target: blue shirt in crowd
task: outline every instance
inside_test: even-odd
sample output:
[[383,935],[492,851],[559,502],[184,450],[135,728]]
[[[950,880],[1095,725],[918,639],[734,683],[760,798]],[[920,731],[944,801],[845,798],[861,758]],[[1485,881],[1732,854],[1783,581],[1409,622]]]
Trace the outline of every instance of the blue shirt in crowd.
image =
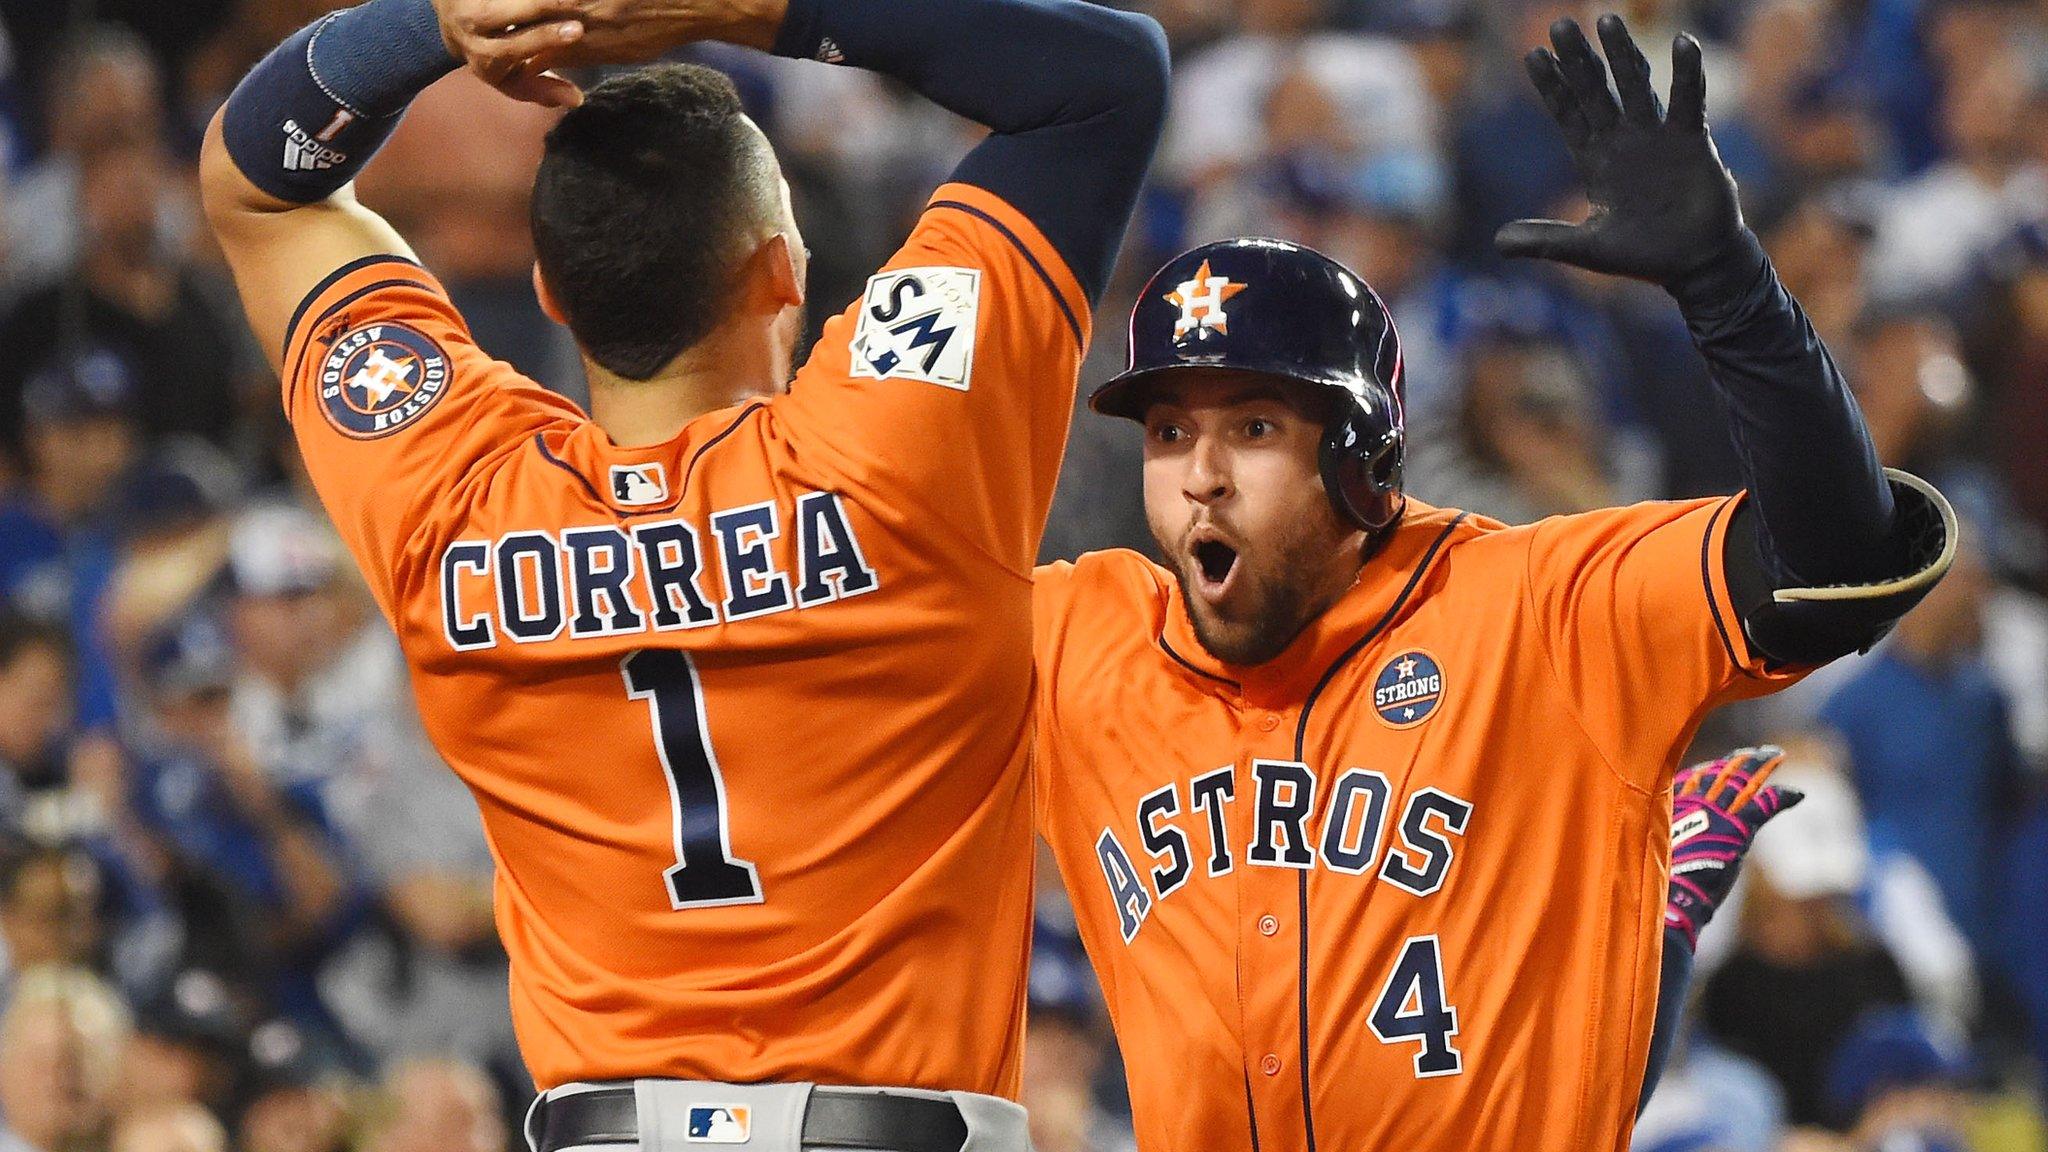
[[1821,710],[1821,720],[1846,740],[1873,848],[1903,850],[1929,870],[1948,909],[1982,959],[1993,958],[1998,805],[2016,767],[2004,699],[1982,662],[1970,658],[1941,671],[1907,662],[1893,648],[1873,656],[1866,671],[1840,689]]

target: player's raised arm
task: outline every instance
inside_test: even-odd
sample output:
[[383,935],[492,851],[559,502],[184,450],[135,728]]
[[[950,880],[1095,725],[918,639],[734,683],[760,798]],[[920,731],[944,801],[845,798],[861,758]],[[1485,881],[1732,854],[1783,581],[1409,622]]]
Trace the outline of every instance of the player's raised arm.
[[1870,646],[1945,573],[1954,552],[1954,518],[1940,494],[1919,478],[1881,468],[1858,408],[1839,370],[1743,220],[1733,180],[1719,159],[1705,121],[1703,72],[1698,42],[1682,34],[1673,45],[1674,77],[1667,111],[1651,87],[1649,65],[1616,15],[1597,23],[1615,83],[1575,22],[1562,19],[1551,28],[1552,48],[1535,48],[1525,60],[1536,87],[1565,136],[1594,211],[1584,224],[1523,220],[1505,225],[1495,242],[1505,255],[1539,257],[1659,284],[1675,298],[1708,365],[1752,495],[1727,532],[1724,560],[1728,593],[1751,645],[1782,665],[1812,665]]
[[933,195],[913,232],[847,311],[830,322],[778,413],[784,427],[836,487],[900,510],[939,537],[964,544],[1023,579],[1036,557],[1072,417],[1076,376],[1093,326],[1093,308],[1108,279],[1158,134],[1166,103],[1167,61],[1162,33],[1151,19],[1078,0],[792,0],[775,45],[779,53],[868,68],[899,79],[933,101],[991,129]]
[[[412,252],[391,226],[356,202],[350,183],[392,132],[414,96],[458,65],[444,41],[431,0],[370,0],[365,4],[324,16],[285,41],[248,74],[209,127],[201,157],[202,198],[209,219],[225,251],[252,326],[276,366],[283,355],[286,329],[299,304],[333,271],[363,258],[386,255],[410,258]],[[505,42],[533,57],[578,39],[583,27],[573,19],[530,22]],[[574,102],[575,90],[564,82],[521,77],[522,93],[553,102]]]
[[953,179],[992,191],[1031,220],[1059,253],[1093,303],[1103,289],[1160,131],[1166,107],[1168,64],[1163,33],[1151,18],[1076,0],[792,0],[775,49],[780,54],[844,62],[895,76],[943,107],[988,127],[992,133],[959,164]]

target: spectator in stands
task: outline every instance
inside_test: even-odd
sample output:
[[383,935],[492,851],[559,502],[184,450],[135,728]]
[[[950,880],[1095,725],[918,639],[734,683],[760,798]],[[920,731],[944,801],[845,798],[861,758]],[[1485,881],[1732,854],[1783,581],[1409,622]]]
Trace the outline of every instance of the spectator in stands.
[[1955,564],[1941,586],[1898,624],[1894,634],[1822,708],[1820,720],[1840,735],[1849,749],[1850,770],[1876,845],[1903,851],[1921,863],[1938,886],[1947,909],[1985,962],[1998,955],[1993,928],[1997,852],[2019,797],[2020,770],[2008,727],[2006,702],[1982,659],[1981,608],[1991,583],[1980,553],[1967,530]]
[[373,613],[367,596],[343,566],[340,546],[322,519],[294,505],[268,504],[248,508],[234,523],[227,558],[227,621],[239,668],[231,700],[230,719],[267,774],[293,799],[344,838],[353,821],[356,782],[368,762],[389,752],[394,717],[409,715],[411,705],[394,639]]
[[1976,1146],[1967,1136],[1973,1103],[1965,1088],[1974,1068],[1957,1040],[1944,1035],[1910,1010],[1891,1009],[1873,1013],[1860,1022],[1832,1057],[1827,1076],[1827,1106],[1849,1132],[1856,1152],[1968,1152]]
[[1500,326],[1475,337],[1466,349],[1463,418],[1446,431],[1457,439],[1417,452],[1416,492],[1426,500],[1467,509],[1517,524],[1555,514],[1586,511],[1616,503],[1603,452],[1604,431],[1595,410],[1584,362],[1554,335]]
[[[99,153],[158,147],[163,128],[161,67],[142,40],[120,24],[85,25],[67,36],[44,73],[47,79],[42,99],[48,135],[41,159],[17,179],[0,222],[7,234],[8,277],[24,288],[43,288],[75,267],[88,243],[86,223],[79,209],[85,164]],[[137,191],[143,209],[155,218],[155,230],[182,246],[197,232],[193,195],[158,182]]]
[[90,855],[73,847],[22,848],[0,865],[0,941],[5,950],[3,971],[9,975],[47,966],[93,967],[99,962],[108,930],[103,918],[105,894],[101,869]]
[[188,968],[141,1004],[135,1015],[135,1027],[123,1057],[123,1089],[117,1111],[126,1116],[188,1104],[201,1105],[214,1117],[227,1116],[238,1086],[247,1049],[246,1005],[237,1002],[237,994],[215,973]]
[[342,1152],[348,1145],[352,1117],[340,1081],[324,1063],[302,1031],[286,1021],[272,1020],[258,1026],[250,1036],[247,1089],[234,1124],[237,1152]]
[[1723,1045],[1767,1069],[1785,1091],[1788,1120],[1805,1126],[1828,1123],[1824,1082],[1832,1054],[1868,1008],[1910,1003],[1907,981],[1893,957],[1874,939],[1851,901],[1866,881],[1869,857],[1851,795],[1807,776],[1800,785],[1813,785],[1800,807],[1784,813],[1783,824],[1759,836],[1751,853],[1735,951],[1704,981],[1701,1022]]
[[2004,28],[1973,50],[1950,61],[1941,117],[1952,155],[1893,191],[1886,199],[1870,267],[1872,291],[1887,301],[1960,303],[1986,255],[2023,221],[2048,213],[2048,172],[2042,158],[2026,156],[2026,113],[2043,84],[2027,58],[2022,32],[2005,13],[1994,17]]
[[1976,389],[1962,358],[1954,326],[1938,313],[1923,309],[1883,308],[1867,313],[1858,323],[1846,352],[1853,371],[1852,381],[1881,462],[1920,473],[1935,473],[1953,443],[1955,431],[1973,404]]
[[1832,348],[1846,351],[1853,346],[1856,326],[1864,314],[1867,300],[1866,257],[1874,233],[1873,217],[1879,194],[1868,186],[1850,183],[1829,185],[1794,200],[1762,230],[1762,237],[1786,290],[1799,300],[1818,333]]
[[182,959],[241,979],[270,981],[283,960],[314,948],[345,909],[348,885],[333,857],[330,839],[264,770],[231,720],[230,703],[235,677],[234,653],[217,625],[202,612],[157,641],[143,657],[141,682],[148,724],[137,726],[131,785],[134,823],[146,843],[146,868],[186,927]]
[[1437,154],[1438,115],[1427,80],[1412,52],[1400,41],[1332,30],[1326,0],[1245,0],[1238,7],[1239,31],[1191,55],[1175,68],[1169,116],[1158,159],[1158,173],[1190,189],[1196,198],[1225,186],[1267,154],[1284,153],[1307,136],[1286,130],[1294,118],[1283,109],[1280,139],[1273,139],[1273,102],[1290,100],[1288,88],[1319,93],[1328,100],[1333,117],[1313,131],[1342,130],[1348,144],[1370,153],[1394,148]]
[[79,160],[77,218],[84,241],[75,263],[56,282],[23,296],[0,320],[0,345],[10,349],[9,361],[0,364],[0,408],[11,413],[26,371],[85,344],[113,348],[131,363],[135,375],[133,400],[145,439],[154,444],[178,435],[200,436],[223,449],[234,449],[244,407],[258,398],[269,404],[275,392],[262,384],[250,340],[216,281],[193,266],[180,240],[166,235],[155,209],[162,192],[183,180],[157,142],[96,150]]
[[110,1120],[121,1052],[129,1031],[128,1013],[116,994],[87,970],[65,966],[44,966],[20,974],[4,1016],[0,1015],[0,1139],[0,1152],[68,1152],[104,1141]]
[[116,1125],[109,1152],[228,1152],[225,1132],[218,1120],[205,1110],[194,1105],[164,1107],[133,1115]]
[[[2004,290],[1997,314],[1981,321],[1991,416],[1990,445],[1992,460],[2022,513],[2031,521],[2036,536],[2048,532],[2048,454],[2039,450],[2048,439],[2048,388],[2040,385],[2048,376],[2048,214],[2020,227],[2001,250],[1997,266]],[[2044,104],[2039,119],[2048,120],[2048,104]]]
[[1029,1016],[1021,1099],[1029,1114],[1031,1143],[1036,1152],[1116,1152],[1121,1148],[1098,1100],[1099,1075],[1104,1069],[1108,1047],[1099,993],[1080,942],[1070,926],[1040,919],[1036,927],[1029,977]]
[[498,1097],[488,1077],[471,1065],[449,1059],[409,1059],[393,1063],[380,1086],[388,1111],[363,1145],[367,1152],[506,1152],[508,1145]]
[[[64,740],[70,730],[72,713],[71,658],[68,637],[60,627],[32,620],[0,608],[0,832],[18,832],[25,810],[28,789],[60,779]],[[0,511],[0,526],[5,525],[5,513]],[[0,527],[0,542],[5,540],[4,527]]]
[[165,496],[190,489],[143,450],[138,423],[135,375],[127,360],[100,348],[61,359],[33,376],[25,392],[28,482],[0,492],[0,598],[26,614],[67,627],[75,661],[76,725],[85,732],[110,730],[119,713],[120,679],[106,623],[105,600],[132,534],[164,526],[151,518],[169,519]]
[[457,1057],[480,1066],[511,1088],[527,1088],[509,1013],[507,959],[496,935],[493,908],[493,864],[475,803],[465,787],[434,753],[422,733],[414,732],[408,749],[399,747],[358,780],[360,813],[350,843],[383,913],[363,928],[328,964],[321,980],[326,1002],[352,1039],[383,1061],[429,1053]]
[[[295,506],[265,506],[244,513],[234,527],[228,554],[229,620],[240,665],[228,716],[272,785],[289,805],[309,815],[336,847],[350,903],[375,900],[380,911],[319,957],[321,1001],[354,1041],[379,1058],[423,1051],[452,1051],[511,1076],[521,1075],[510,1025],[504,959],[491,918],[489,853],[473,800],[434,754],[419,725],[394,639],[340,560],[339,547],[323,523]],[[324,887],[317,907],[332,908],[342,894]]]
[[[1460,260],[1482,267],[1496,262],[1491,239],[1499,226],[1514,218],[1546,216],[1552,206],[1579,186],[1567,153],[1525,76],[1518,56],[1522,47],[1547,43],[1547,26],[1559,17],[1584,15],[1579,6],[1560,0],[1532,0],[1509,7],[1503,41],[1514,49],[1486,55],[1486,64],[1473,79],[1474,90],[1452,133],[1456,225],[1450,248]],[[1714,61],[1721,56],[1710,49],[1704,59]],[[1709,77],[1710,90],[1720,91]]]
[[1740,34],[1742,80],[1733,115],[1717,117],[1714,132],[1723,157],[1742,184],[1746,212],[1765,215],[1808,188],[1867,170],[1877,155],[1881,137],[1860,77],[1844,67],[1844,57],[1852,48],[1829,5],[1815,0],[1766,0],[1749,9]]
[[2042,914],[2041,897],[2048,889],[2048,796],[2037,794],[2019,822],[2012,839],[2006,869],[2002,915],[2005,949],[2003,962],[2024,1014],[2025,1043],[2032,1053],[2041,1097],[2048,1100],[2048,917]]

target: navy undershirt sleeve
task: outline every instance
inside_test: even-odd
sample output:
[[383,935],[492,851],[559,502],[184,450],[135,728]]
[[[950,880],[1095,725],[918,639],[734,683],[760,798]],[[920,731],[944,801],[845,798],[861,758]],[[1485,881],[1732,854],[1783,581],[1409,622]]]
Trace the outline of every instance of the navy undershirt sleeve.
[[1907,564],[1895,532],[1895,503],[1858,406],[1841,372],[1795,299],[1787,292],[1753,237],[1745,235],[1745,251],[1703,280],[1673,288],[1695,343],[1706,361],[1757,511],[1756,548],[1771,586],[1781,588],[1866,583],[1902,575]]
[[1682,933],[1672,928],[1665,928],[1660,980],[1654,1030],[1651,1038],[1646,1070],[1637,1106],[1638,1116],[1653,1093],[1672,1050],[1684,1013],[1694,962],[1693,952]]
[[927,98],[992,130],[961,162],[952,178],[992,191],[1029,218],[1060,254],[1093,303],[1103,292],[1156,144],[1166,108],[1168,65],[1164,35],[1155,20],[1077,0],[791,0],[775,49],[778,54],[858,66],[900,79]]

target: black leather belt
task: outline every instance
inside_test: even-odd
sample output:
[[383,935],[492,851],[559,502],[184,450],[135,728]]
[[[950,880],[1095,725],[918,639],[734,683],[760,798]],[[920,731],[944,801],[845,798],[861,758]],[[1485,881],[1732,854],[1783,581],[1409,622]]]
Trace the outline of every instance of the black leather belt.
[[[967,1123],[955,1103],[949,1100],[820,1086],[811,1091],[801,1130],[801,1146],[893,1152],[961,1152],[968,1135]],[[633,1144],[638,1143],[637,1104],[632,1087],[598,1089],[547,1099],[539,1105],[539,1152],[552,1152],[584,1145]]]

